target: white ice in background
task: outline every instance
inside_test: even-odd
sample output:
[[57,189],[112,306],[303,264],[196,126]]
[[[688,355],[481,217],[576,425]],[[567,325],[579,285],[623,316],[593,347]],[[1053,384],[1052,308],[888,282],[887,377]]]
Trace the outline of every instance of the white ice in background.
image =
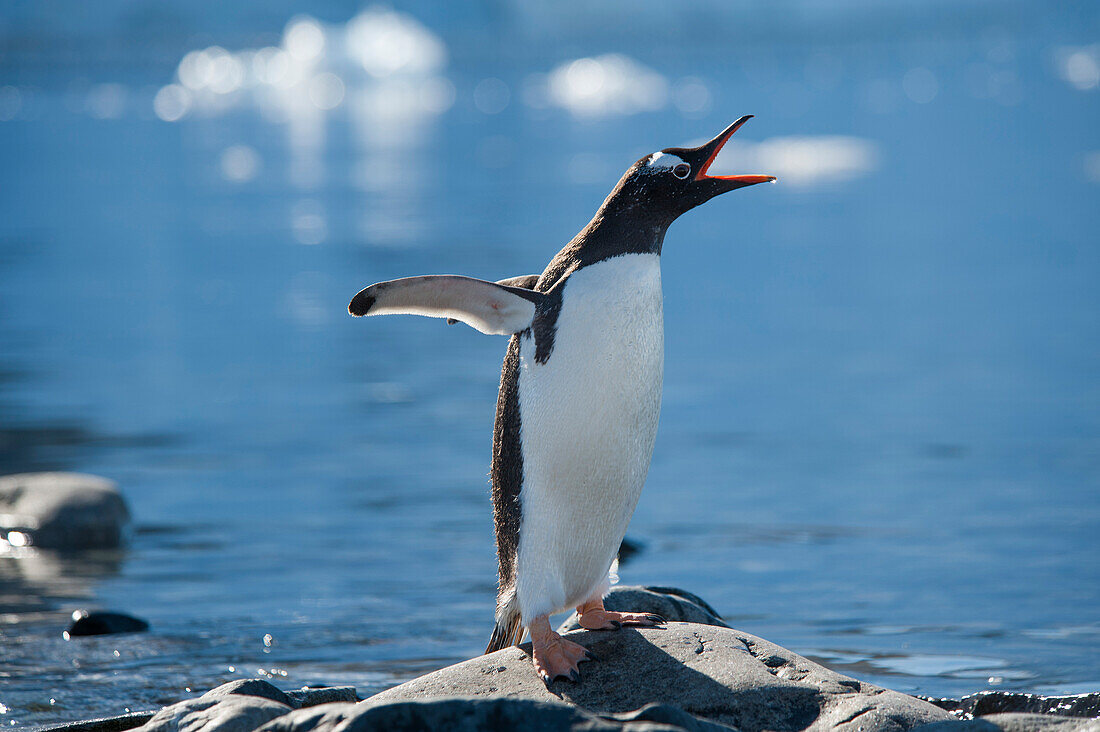
[[[367,191],[395,193],[415,185],[418,177],[408,174],[408,151],[425,139],[425,127],[454,105],[456,88],[443,74],[448,60],[444,41],[412,17],[388,8],[371,6],[344,24],[329,25],[307,16],[297,16],[288,23],[279,46],[233,51],[217,46],[193,50],[180,59],[175,80],[158,90],[152,106],[158,118],[171,123],[192,115],[217,116],[235,109],[256,109],[268,120],[285,125],[290,151],[289,178],[303,193],[318,186],[325,176],[326,117],[338,108],[350,119],[354,145],[361,158],[353,173],[354,184]],[[546,73],[530,74],[516,90],[495,76],[480,80],[472,89],[472,105],[484,115],[499,114],[516,100],[534,111],[557,107],[580,119],[597,119],[658,111],[671,106],[686,118],[703,118],[716,104],[706,81],[690,76],[675,81],[621,53],[567,60]],[[877,149],[868,141],[850,137],[780,137],[755,144],[734,140],[722,158],[739,157],[738,166],[725,172],[776,173],[785,185],[803,186],[847,180],[867,174],[877,167]],[[917,66],[898,83],[868,89],[871,106],[885,113],[905,97],[920,104],[935,99],[940,87],[932,71]],[[237,145],[222,151],[220,176],[233,183],[255,179],[262,166],[259,154],[249,146]],[[292,215],[295,236],[304,244],[320,243],[329,236],[323,210],[301,210]],[[412,225],[398,209],[389,205],[370,214],[372,233],[389,240]],[[126,101],[123,87],[109,86],[94,89],[88,104],[99,117],[119,114]],[[603,177],[602,166],[580,155],[570,165],[570,179],[583,182]],[[513,152],[506,144],[483,144],[478,156],[488,168],[505,164]],[[1066,60],[1078,84],[1090,84],[1087,63]],[[815,85],[826,88],[835,83],[836,64],[816,63],[825,68]],[[984,83],[984,76],[975,72],[976,84]],[[713,171],[721,174],[721,158]]]
[[[307,16],[297,16],[288,22],[279,45],[235,51],[216,46],[193,50],[180,59],[175,81],[157,91],[153,104],[157,118],[172,123],[190,117],[216,117],[235,110],[256,110],[268,121],[280,125],[286,137],[289,156],[286,177],[305,196],[290,209],[288,225],[295,240],[303,245],[320,245],[331,236],[326,212],[311,195],[326,179],[328,119],[337,112],[348,119],[355,157],[351,179],[358,188],[374,193],[361,211],[363,234],[379,245],[406,246],[421,234],[416,209],[408,199],[426,178],[418,149],[430,136],[429,127],[455,103],[456,89],[444,75],[448,50],[441,39],[411,16],[383,7],[368,7],[346,23],[329,25]],[[263,169],[261,154],[245,144],[225,148],[215,163],[220,178],[240,185],[256,178]],[[504,82],[489,83],[478,90],[479,105],[491,113],[508,105],[509,91]],[[312,323],[316,301],[298,293],[294,294],[295,312]]]
[[1055,50],[1055,60],[1060,76],[1068,83],[1075,88],[1082,91],[1091,91],[1100,88],[1100,44],[1093,44],[1085,47],[1062,47]]
[[[618,54],[606,54],[601,56],[581,58],[566,62],[553,69],[546,77],[546,98],[549,103],[567,110],[577,117],[602,117],[633,114],[661,109],[668,103],[669,83],[663,75],[624,55]],[[704,104],[695,89],[696,98],[692,100],[692,91],[688,92],[685,102],[689,107]],[[539,89],[532,91],[537,105]],[[539,80],[532,78],[529,82],[537,84]]]
[[440,38],[410,16],[380,7],[373,7],[365,10],[350,21],[345,27],[344,40],[348,55],[352,58],[370,75],[381,78],[399,74],[418,76],[429,76],[437,74],[445,67],[447,60],[446,47]]
[[309,63],[321,56],[325,49],[326,43],[325,32],[319,22],[307,16],[300,16],[289,22],[284,32],[283,46],[287,53],[295,60],[302,63]]
[[[287,122],[292,118],[335,110],[353,97],[362,104],[390,107],[379,114],[383,119],[408,121],[410,117],[436,116],[450,108],[455,96],[452,85],[440,75],[448,60],[444,41],[412,17],[387,8],[373,7],[365,9],[345,24],[328,25],[308,16],[297,16],[288,23],[279,46],[231,51],[216,45],[185,54],[177,69],[177,82],[161,88],[153,104],[159,119],[175,122],[194,112],[211,117],[239,107],[256,107],[270,120]],[[389,105],[390,95],[382,92],[392,91],[398,103]],[[99,104],[109,112],[112,105]],[[396,81],[397,87],[383,89]]]
[[875,143],[862,138],[846,136],[799,136],[770,138],[758,143],[734,140],[724,148],[708,172],[712,175],[763,174],[775,175],[783,186],[807,187],[817,185],[826,185],[862,177],[878,168],[878,152]]

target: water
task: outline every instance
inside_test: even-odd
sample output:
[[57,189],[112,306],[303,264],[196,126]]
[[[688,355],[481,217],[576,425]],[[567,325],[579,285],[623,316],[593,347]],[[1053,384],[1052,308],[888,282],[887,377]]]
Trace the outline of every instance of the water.
[[[486,472],[503,340],[420,318],[350,319],[346,301],[369,282],[417,273],[456,272],[492,279],[535,272],[583,225],[626,165],[649,151],[711,136],[743,112],[757,115],[718,163],[732,171],[780,174],[780,184],[737,191],[688,214],[669,231],[664,256],[667,344],[664,404],[653,469],[629,533],[645,550],[620,569],[623,583],[682,586],[705,597],[733,624],[857,677],[907,692],[954,696],[992,687],[1062,694],[1100,689],[1100,361],[1097,91],[1087,62],[1100,25],[1094,13],[1022,4],[1004,18],[976,5],[965,18],[931,5],[924,23],[886,42],[896,19],[879,16],[844,36],[845,11],[773,26],[753,41],[738,35],[736,19],[715,17],[705,42],[656,49],[623,32],[605,44],[566,23],[533,33],[523,17],[492,18],[491,29],[524,29],[529,50],[502,32],[472,36],[478,17],[459,17],[451,34],[439,8],[419,14],[447,43],[450,65],[420,72],[418,85],[445,79],[438,111],[379,117],[348,78],[346,99],[331,111],[272,121],[247,100],[225,110],[193,108],[176,123],[157,118],[152,102],[185,52],[212,43],[174,37],[105,52],[102,63],[72,68],[101,35],[78,36],[69,55],[12,44],[0,70],[0,273],[0,472],[66,468],[118,480],[135,514],[135,533],[125,551],[70,558],[14,551],[0,557],[0,722],[21,727],[156,707],[234,678],[264,676],[284,687],[354,683],[362,696],[482,651],[491,625],[495,572]],[[583,93],[575,116],[537,93],[556,65],[609,51],[626,52],[669,84],[662,99],[644,84],[617,100],[655,109],[587,118]],[[79,606],[123,610],[151,621],[150,634],[62,640],[67,615]],[[275,43],[285,16],[223,21],[226,49]],[[5,26],[10,39],[34,25],[34,5],[18,5]],[[825,40],[810,43],[800,31],[821,21]],[[636,23],[661,25],[655,9]]]

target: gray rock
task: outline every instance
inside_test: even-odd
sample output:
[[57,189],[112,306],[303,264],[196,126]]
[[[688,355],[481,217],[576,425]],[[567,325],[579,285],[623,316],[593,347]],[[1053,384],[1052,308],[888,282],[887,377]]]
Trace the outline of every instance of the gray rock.
[[289,695],[263,679],[238,679],[221,685],[204,693],[201,698],[210,698],[217,699],[235,695],[242,696],[258,697],[275,701],[290,707],[298,706]]
[[143,732],[251,732],[262,725],[291,711],[288,705],[260,697],[239,695],[212,697],[205,695],[198,698],[182,701],[162,709],[145,724],[138,728]]
[[257,732],[363,732],[398,730],[446,730],[456,732],[471,732],[483,730],[522,730],[534,732],[556,732],[574,730],[592,732],[728,732],[730,728],[701,721],[676,708],[652,705],[630,713],[618,715],[597,715],[560,702],[510,698],[453,698],[399,701],[376,704],[330,704],[297,711],[269,722]]
[[155,712],[151,711],[139,711],[116,716],[71,722],[58,725],[41,728],[37,732],[124,732],[139,727],[147,722],[154,716]]
[[341,723],[356,710],[356,705],[351,703],[335,702],[301,708],[266,723],[256,732],[328,732]]
[[340,686],[338,687],[305,687],[301,689],[288,691],[287,696],[294,702],[294,707],[309,707],[336,702],[357,703],[359,699],[355,687],[351,686]]
[[983,691],[957,699],[927,699],[932,703],[946,710],[976,716],[982,716],[1002,712],[1012,712],[1042,714],[1052,714],[1075,717],[1100,717],[1100,693],[1096,693],[1060,696],[1044,696],[1019,692],[997,691]]
[[292,711],[293,702],[285,693],[267,682],[259,679],[243,679],[229,682],[207,692],[200,697],[179,702],[161,709],[145,724],[139,728],[143,732],[189,732],[200,729],[204,732],[250,732],[272,720]]
[[112,481],[97,476],[75,473],[26,473],[0,477],[0,531],[6,533],[16,531],[28,537],[31,544],[43,548],[68,550],[92,548],[113,548],[120,545],[130,518],[125,502]]
[[603,715],[602,719],[609,719],[625,723],[633,723],[650,722],[692,732],[722,732],[734,729],[728,726],[706,721],[693,716],[678,707],[668,705],[650,704],[632,712],[617,714]]
[[1005,732],[1075,732],[1089,730],[1093,732],[1100,731],[1100,720],[1070,717],[1048,714],[1014,713],[997,713],[981,717],[979,721],[992,723]]
[[811,730],[839,730],[843,732],[899,731],[950,718],[947,712],[924,701],[842,676],[787,650],[749,634],[721,626],[670,622],[665,629],[626,628],[613,632],[575,631],[568,638],[592,650],[602,660],[582,665],[582,682],[556,681],[548,687],[536,676],[530,660],[530,644],[509,648],[437,671],[383,692],[362,703],[367,707],[397,701],[437,699],[456,696],[517,698],[551,703],[566,701],[594,714],[604,715],[628,712],[653,703],[680,708],[699,719],[736,728],[743,732]]
[[1014,713],[997,713],[973,719],[963,720],[957,719],[929,724],[919,727],[913,732],[1092,732],[1100,730],[1100,721],[1088,719],[1045,714]]
[[[657,587],[618,586],[612,589],[604,600],[605,609],[622,612],[642,612],[655,613],[670,621],[677,621],[729,627],[707,603],[694,594],[674,588]],[[580,629],[577,613],[573,613],[558,629],[559,634]]]

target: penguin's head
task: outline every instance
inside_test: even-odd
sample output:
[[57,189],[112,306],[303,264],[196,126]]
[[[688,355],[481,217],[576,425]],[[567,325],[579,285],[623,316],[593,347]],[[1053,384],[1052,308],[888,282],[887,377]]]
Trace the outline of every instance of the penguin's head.
[[752,115],[746,115],[732,124],[713,139],[695,148],[668,148],[640,159],[627,172],[620,184],[621,191],[653,213],[671,220],[718,195],[739,188],[776,180],[772,175],[760,175],[711,176],[706,173],[722,148],[732,136]]

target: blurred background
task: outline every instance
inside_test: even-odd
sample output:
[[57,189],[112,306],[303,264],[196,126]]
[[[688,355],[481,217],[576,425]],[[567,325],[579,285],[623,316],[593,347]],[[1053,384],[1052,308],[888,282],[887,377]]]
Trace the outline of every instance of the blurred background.
[[[383,7],[348,1],[8,0],[0,11],[0,473],[78,469],[118,480],[136,525],[125,551],[74,557],[0,544],[0,724],[19,727],[154,707],[233,678],[263,676],[283,687],[354,683],[362,696],[482,651],[492,624],[495,572],[487,474],[503,339],[421,318],[350,319],[345,305],[363,285],[397,276],[453,272],[491,279],[537,272],[587,221],[628,164],[651,151],[706,140],[743,113],[757,115],[723,151],[714,171],[777,174],[780,182],[725,195],[677,221],[665,241],[666,377],[661,427],[649,480],[628,535],[642,550],[620,568],[622,582],[679,586],[705,597],[731,624],[860,678],[911,693],[958,695],[989,688],[1069,693],[1100,690],[1100,19],[1096,3],[1029,0],[658,2],[409,1]],[[63,640],[66,615],[79,606],[123,610],[151,621],[150,634]]]

